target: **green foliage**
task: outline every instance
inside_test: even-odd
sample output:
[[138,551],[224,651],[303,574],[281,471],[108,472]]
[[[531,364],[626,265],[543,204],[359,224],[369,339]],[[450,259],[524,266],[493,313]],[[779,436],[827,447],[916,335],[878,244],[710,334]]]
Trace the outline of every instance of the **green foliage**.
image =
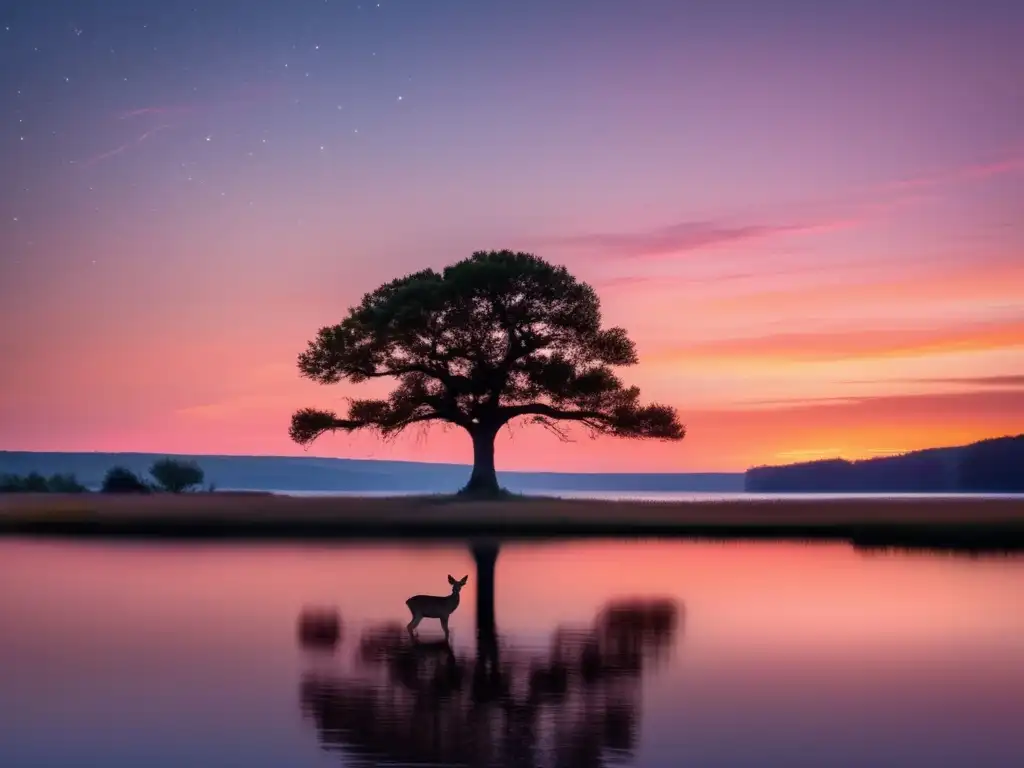
[[181,493],[202,484],[204,479],[204,472],[194,461],[184,461],[171,458],[164,458],[154,462],[149,471],[162,489],[172,493]]
[[302,375],[319,383],[360,382],[377,378],[396,378],[397,386],[388,398],[353,400],[344,419],[329,411],[302,409],[294,414],[290,434],[295,441],[307,445],[326,431],[370,428],[387,437],[417,423],[437,421],[458,425],[474,435],[492,438],[503,425],[521,416],[566,438],[559,423],[578,422],[595,434],[679,441],[686,433],[673,408],[662,404],[640,405],[638,388],[624,386],[612,367],[637,364],[635,346],[623,328],[602,328],[599,300],[593,288],[531,253],[479,252],[439,272],[429,269],[390,282],[365,296],[340,324],[322,328],[297,361]]
[[121,466],[115,466],[106,472],[101,489],[102,493],[149,493],[153,489],[137,475],[129,469]]
[[0,477],[0,493],[81,493],[88,490],[78,482],[73,474],[55,474],[48,478],[37,472],[33,472],[23,476],[8,474]]

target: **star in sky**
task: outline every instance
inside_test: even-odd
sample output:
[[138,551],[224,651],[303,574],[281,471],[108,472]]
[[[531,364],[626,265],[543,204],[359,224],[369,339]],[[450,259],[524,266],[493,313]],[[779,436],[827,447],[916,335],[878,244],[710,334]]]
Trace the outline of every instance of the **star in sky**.
[[[379,283],[424,266],[439,267],[475,248],[521,247],[566,265],[598,288],[610,319],[637,335],[646,394],[707,408],[700,432],[751,438],[729,400],[861,395],[845,382],[862,363],[896,392],[914,378],[941,378],[957,367],[1013,375],[1018,346],[967,353],[964,348],[1019,338],[998,314],[1020,305],[1020,156],[1024,155],[1024,55],[1019,44],[1024,4],[995,0],[925,4],[904,0],[746,3],[687,4],[672,0],[570,0],[274,3],[113,0],[90,4],[88,18],[73,0],[0,4],[0,327],[35,327],[36,349],[61,342],[44,334],[64,322],[115,360],[146,345],[126,341],[130,329],[149,328],[193,370],[211,371],[154,398],[168,404],[179,390],[212,402],[263,385],[226,351],[246,347],[245,360],[291,359],[302,336]],[[952,333],[948,355],[883,351],[869,360],[856,328],[879,328],[878,338],[902,338],[900,328],[986,324],[966,340]],[[951,418],[958,436],[1018,411],[988,395],[980,415]],[[92,402],[108,391],[85,363],[77,376]],[[807,334],[800,377],[780,363]],[[36,381],[54,380],[36,361],[21,358],[0,368],[35,371]],[[834,346],[814,340],[831,324],[851,326]],[[204,356],[184,341],[189,322],[203,329]],[[100,311],[123,319],[124,328],[82,323]],[[810,433],[808,422],[780,430],[789,441]],[[818,445],[778,445],[788,451],[836,445],[827,433]],[[44,434],[47,424],[25,421],[20,435]],[[938,349],[942,344],[915,336],[905,344]],[[813,351],[843,356],[840,364],[814,359]],[[761,348],[748,335],[778,333]],[[94,419],[121,424],[115,410]],[[0,407],[16,399],[0,389]],[[97,276],[80,290],[82,272]]]

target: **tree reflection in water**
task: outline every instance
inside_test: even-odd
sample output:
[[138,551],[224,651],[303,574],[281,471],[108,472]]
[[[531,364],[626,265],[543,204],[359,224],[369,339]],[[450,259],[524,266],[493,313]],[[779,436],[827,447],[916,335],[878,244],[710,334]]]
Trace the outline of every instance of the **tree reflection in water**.
[[314,721],[322,747],[343,752],[351,765],[412,764],[490,766],[598,766],[630,759],[636,746],[640,712],[640,685],[644,674],[666,659],[681,629],[681,610],[671,599],[615,600],[603,607],[588,628],[558,628],[543,652],[501,643],[494,621],[493,576],[497,548],[474,548],[478,569],[477,643],[475,657],[461,655],[445,642],[418,642],[410,638],[401,622],[369,628],[362,636],[349,673],[308,673],[301,684],[302,711]]

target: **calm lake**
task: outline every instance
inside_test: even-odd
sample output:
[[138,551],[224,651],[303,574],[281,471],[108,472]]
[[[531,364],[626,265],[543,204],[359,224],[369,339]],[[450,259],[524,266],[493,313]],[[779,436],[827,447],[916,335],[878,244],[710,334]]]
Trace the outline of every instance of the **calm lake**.
[[[86,543],[5,539],[0,548],[0,766],[225,767],[446,764],[586,767],[609,764],[648,766],[1020,766],[1024,760],[1024,559],[858,551],[841,544],[646,542],[504,543],[497,552],[488,546],[399,544],[333,546]],[[436,620],[424,619],[415,645],[408,639],[406,598],[417,593],[448,594],[448,576],[470,576],[452,618],[450,651]],[[336,609],[341,620],[339,641],[299,637],[299,617],[310,608]]]
[[[694,491],[618,490],[559,490],[550,489],[522,492],[527,496],[538,497],[616,501],[678,502],[743,501],[785,500],[792,499],[803,500],[884,499],[1024,499],[1024,494],[970,493],[822,493],[803,492],[797,493],[714,492]],[[430,495],[430,491],[316,491],[270,490],[269,492],[281,495],[301,497],[366,497],[379,498]],[[262,491],[265,489],[224,488],[233,491]]]

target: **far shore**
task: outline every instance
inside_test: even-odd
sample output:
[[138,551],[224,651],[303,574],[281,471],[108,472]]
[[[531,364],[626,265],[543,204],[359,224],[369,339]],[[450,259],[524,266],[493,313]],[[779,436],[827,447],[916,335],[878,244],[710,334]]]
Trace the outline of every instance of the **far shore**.
[[489,501],[465,500],[450,496],[364,497],[294,497],[264,493],[216,492],[175,495],[33,494],[0,495],[0,535],[174,539],[296,540],[394,538],[669,537],[736,539],[841,540],[864,546],[1024,551],[1024,500],[992,498],[850,498],[826,501],[811,499],[655,502],[524,497]]

